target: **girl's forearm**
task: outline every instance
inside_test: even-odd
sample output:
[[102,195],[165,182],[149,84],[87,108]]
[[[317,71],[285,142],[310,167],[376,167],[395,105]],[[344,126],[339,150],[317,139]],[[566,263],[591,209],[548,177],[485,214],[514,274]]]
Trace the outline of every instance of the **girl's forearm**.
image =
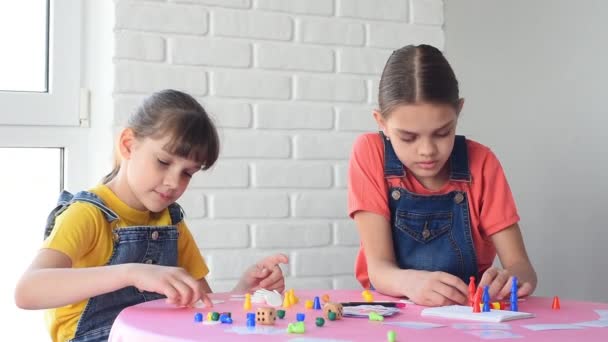
[[407,296],[409,292],[409,286],[415,279],[417,270],[406,270],[398,268],[392,263],[378,261],[372,268],[371,264],[368,271],[371,283],[377,291],[386,295],[397,297]]
[[25,273],[18,283],[15,293],[15,300],[18,307],[25,309],[43,309],[54,308],[76,303],[95,296],[117,290],[131,285],[129,274],[129,264],[86,268],[47,268],[31,270]]

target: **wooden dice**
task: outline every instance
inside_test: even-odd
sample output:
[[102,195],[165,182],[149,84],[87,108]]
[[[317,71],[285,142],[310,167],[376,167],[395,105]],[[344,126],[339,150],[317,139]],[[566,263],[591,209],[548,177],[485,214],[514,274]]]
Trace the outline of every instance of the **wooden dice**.
[[273,325],[275,324],[276,316],[276,311],[274,308],[268,307],[264,307],[262,308],[258,308],[256,312],[256,324],[267,325]]

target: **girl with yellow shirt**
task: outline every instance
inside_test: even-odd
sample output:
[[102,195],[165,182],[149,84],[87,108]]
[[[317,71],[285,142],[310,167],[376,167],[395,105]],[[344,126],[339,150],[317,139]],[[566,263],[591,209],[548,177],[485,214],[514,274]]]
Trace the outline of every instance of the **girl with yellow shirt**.
[[[130,118],[127,126],[120,134],[117,148],[118,160],[112,172],[106,176],[101,184],[89,190],[73,194],[63,192],[57,207],[49,217],[43,246],[18,283],[15,294],[16,305],[25,309],[47,309],[48,324],[53,341],[106,341],[113,322],[122,309],[135,304],[166,297],[167,302],[180,306],[188,306],[201,299],[206,305],[212,305],[207,295],[211,290],[205,278],[208,269],[192,236],[183,219],[183,211],[176,202],[185,191],[193,174],[200,170],[206,170],[214,164],[219,154],[219,141],[216,129],[202,106],[191,96],[175,90],[165,90],[149,96]],[[261,288],[284,291],[284,277],[278,264],[288,262],[287,256],[279,254],[265,258],[246,270],[233,291],[246,292]]]

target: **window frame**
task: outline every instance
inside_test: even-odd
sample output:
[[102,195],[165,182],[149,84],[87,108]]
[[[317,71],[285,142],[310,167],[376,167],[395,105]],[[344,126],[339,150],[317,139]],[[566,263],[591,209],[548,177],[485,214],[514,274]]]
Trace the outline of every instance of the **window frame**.
[[80,126],[80,112],[81,54],[82,3],[78,0],[49,0],[48,51],[48,92],[22,92],[0,91],[0,102],[3,108],[0,112],[0,125],[33,126]]
[[[63,189],[85,189],[90,186],[93,177],[91,175],[91,166],[88,158],[90,151],[87,152],[89,135],[88,131],[80,128],[56,127],[47,127],[41,128],[22,126],[0,126],[0,147],[8,147],[63,148],[63,178],[61,182]],[[2,161],[4,167],[19,167],[19,165],[11,162],[17,161]],[[39,171],[44,174],[47,165],[39,165]]]

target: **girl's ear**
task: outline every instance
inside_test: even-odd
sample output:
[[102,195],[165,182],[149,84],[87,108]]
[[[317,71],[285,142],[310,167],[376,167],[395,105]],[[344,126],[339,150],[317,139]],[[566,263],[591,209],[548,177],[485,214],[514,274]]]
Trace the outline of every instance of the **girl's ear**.
[[118,145],[118,149],[120,157],[124,160],[130,159],[132,152],[133,147],[136,142],[136,139],[133,130],[130,128],[126,128],[121,131],[119,136]]
[[385,136],[389,136],[387,134],[386,124],[384,120],[384,118],[378,109],[373,110],[373,114],[374,118],[378,125],[378,128],[383,132]]
[[464,98],[460,98],[458,101],[457,106],[457,114],[460,114],[461,110],[462,111],[464,104],[465,100]]

